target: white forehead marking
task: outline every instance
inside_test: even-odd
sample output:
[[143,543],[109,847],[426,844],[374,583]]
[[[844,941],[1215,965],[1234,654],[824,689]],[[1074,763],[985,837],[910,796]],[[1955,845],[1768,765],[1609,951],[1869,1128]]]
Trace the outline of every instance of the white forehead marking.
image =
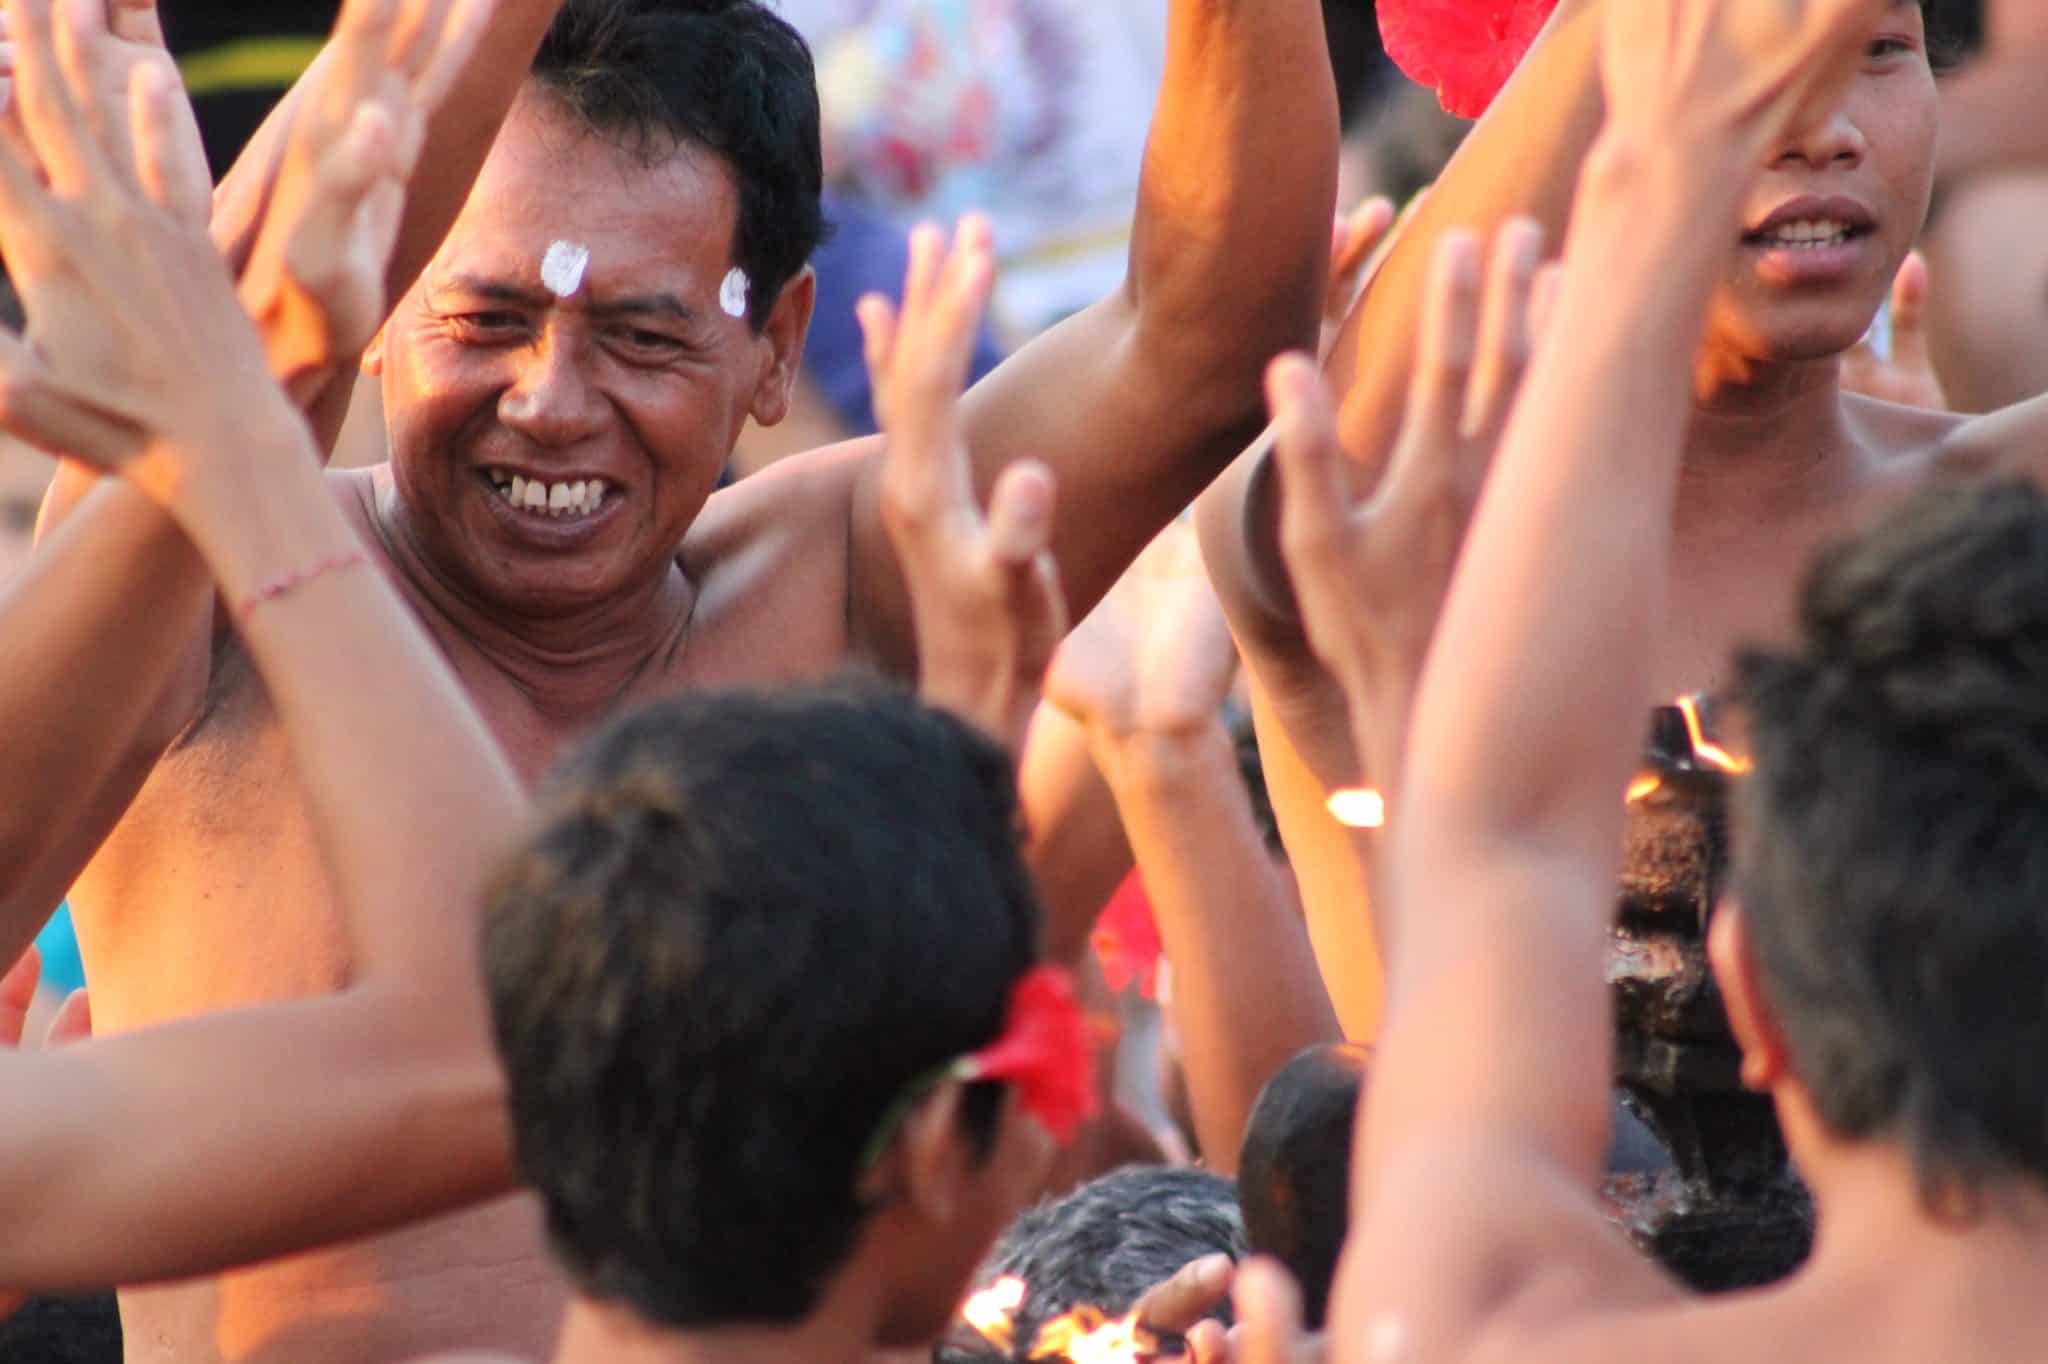
[[730,317],[739,318],[746,316],[750,287],[750,282],[745,272],[735,266],[725,277],[721,285],[719,299],[722,310]]
[[568,241],[556,241],[548,249],[541,265],[541,278],[545,287],[558,298],[567,299],[579,293],[590,258],[590,251],[586,246]]
[[1392,1315],[1381,1315],[1369,1324],[1366,1335],[1367,1358],[1375,1364],[1398,1364],[1409,1356],[1409,1333],[1405,1324],[1400,1318]]

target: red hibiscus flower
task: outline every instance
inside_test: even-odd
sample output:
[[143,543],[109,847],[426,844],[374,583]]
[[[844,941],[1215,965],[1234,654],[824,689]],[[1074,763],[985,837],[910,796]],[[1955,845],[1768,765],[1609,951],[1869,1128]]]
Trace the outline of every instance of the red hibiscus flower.
[[1558,0],[1379,0],[1377,11],[1385,52],[1413,80],[1435,90],[1445,111],[1462,118],[1475,118],[1484,112],[1515,69],[1554,8]]
[[961,1061],[954,1073],[964,1080],[999,1080],[1015,1085],[1025,1110],[1063,1144],[1071,1140],[1080,1124],[1096,1115],[1099,1105],[1094,1072],[1094,1056],[1085,1015],[1078,1002],[1070,973],[1059,967],[1040,965],[1020,978],[1013,990],[1005,1030],[993,1043]]

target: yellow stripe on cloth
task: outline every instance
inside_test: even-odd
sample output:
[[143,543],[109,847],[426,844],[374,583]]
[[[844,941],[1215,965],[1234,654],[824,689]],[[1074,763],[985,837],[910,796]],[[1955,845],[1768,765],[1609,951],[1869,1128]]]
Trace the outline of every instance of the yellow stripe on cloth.
[[178,65],[189,94],[195,98],[240,92],[282,90],[292,85],[318,55],[326,39],[315,36],[277,36],[242,39],[183,56]]

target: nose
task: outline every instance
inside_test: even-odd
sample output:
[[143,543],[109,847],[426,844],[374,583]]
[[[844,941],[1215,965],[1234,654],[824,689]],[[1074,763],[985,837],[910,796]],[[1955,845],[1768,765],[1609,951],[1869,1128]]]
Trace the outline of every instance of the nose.
[[1852,169],[1861,164],[1868,151],[1867,139],[1846,109],[1838,106],[1828,110],[1817,110],[1794,124],[1780,145],[1772,164],[1774,168]]
[[606,419],[608,404],[589,378],[580,346],[557,324],[550,322],[533,346],[516,355],[514,380],[499,399],[498,416],[503,425],[545,448],[567,448],[599,432]]

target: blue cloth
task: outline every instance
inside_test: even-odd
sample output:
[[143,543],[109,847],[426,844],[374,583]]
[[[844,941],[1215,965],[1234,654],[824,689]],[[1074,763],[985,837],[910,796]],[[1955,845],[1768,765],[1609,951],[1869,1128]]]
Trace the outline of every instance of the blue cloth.
[[60,906],[36,941],[42,957],[42,977],[44,988],[64,995],[84,987],[86,982],[80,953],[68,904]]
[[[816,304],[805,352],[804,371],[854,434],[872,434],[877,426],[855,304],[868,293],[881,293],[899,302],[909,259],[907,235],[900,227],[855,199],[827,191],[825,198],[826,217],[835,225],[832,237],[813,256],[817,282]],[[970,371],[970,383],[984,376],[1003,359],[986,324],[978,330]]]

